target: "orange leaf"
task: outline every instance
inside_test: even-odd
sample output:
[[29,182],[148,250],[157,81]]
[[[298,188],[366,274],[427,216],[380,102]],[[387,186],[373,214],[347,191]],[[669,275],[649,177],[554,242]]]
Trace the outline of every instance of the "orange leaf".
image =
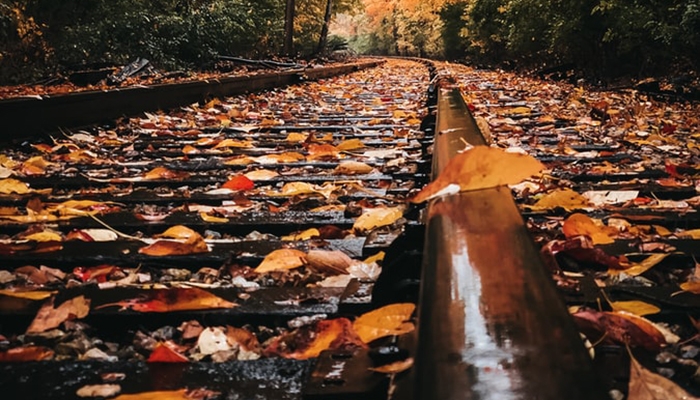
[[249,141],[243,141],[232,139],[228,138],[230,139],[225,139],[217,144],[217,145],[213,147],[214,149],[225,148],[247,148],[252,147],[252,143]]
[[209,251],[209,248],[203,238],[198,233],[194,232],[185,242],[170,240],[159,240],[148,246],[139,249],[139,253],[154,256],[163,256],[184,255],[204,253]]
[[365,209],[360,217],[358,217],[353,225],[353,228],[360,231],[367,231],[379,227],[390,225],[403,216],[403,211],[401,207],[377,207],[375,208]]
[[237,175],[222,185],[222,188],[224,188],[236,191],[249,190],[254,188],[254,182],[246,176],[242,175]]
[[167,229],[167,230],[158,236],[162,237],[176,239],[188,239],[197,236],[201,236],[197,232],[185,226],[181,225],[176,225]]
[[535,204],[528,207],[537,210],[541,210],[552,209],[558,207],[568,210],[589,207],[590,205],[587,199],[578,193],[570,189],[566,188],[564,189],[558,189],[541,197]]
[[157,343],[154,349],[148,358],[147,362],[157,362],[178,363],[187,362],[189,361],[187,357],[179,353],[165,343],[159,342],[161,343]]
[[336,158],[339,152],[339,149],[332,145],[328,144],[310,144],[308,148],[309,155],[308,158],[310,160],[325,159],[332,158]]
[[33,321],[27,329],[27,333],[38,333],[58,327],[64,322],[71,319],[81,319],[88,315],[90,308],[90,300],[81,295],[72,299],[65,301],[58,307],[54,309],[54,297],[47,300],[37,313]]
[[653,373],[645,368],[630,354],[630,378],[628,386],[628,399],[635,400],[698,400],[698,397],[692,396],[672,381],[660,375]]
[[337,149],[341,151],[349,151],[364,148],[365,146],[363,142],[359,139],[355,138],[353,139],[345,140],[338,144]]
[[0,362],[20,362],[39,361],[52,358],[54,354],[54,351],[48,348],[41,346],[27,346],[25,347],[19,347],[0,352]]
[[415,328],[413,323],[409,321],[415,309],[415,305],[411,303],[398,303],[385,306],[362,315],[355,320],[353,325],[355,330],[364,343],[368,343],[372,341],[386,336],[395,335],[399,335],[413,331]]
[[0,180],[0,194],[10,194],[14,193],[19,194],[26,194],[32,191],[29,188],[28,184],[18,180],[10,178]]
[[310,267],[319,272],[324,272],[336,274],[348,274],[348,269],[354,261],[344,253],[337,250],[333,251],[321,250],[310,250],[307,255],[307,260]]
[[345,318],[338,318],[331,320],[323,320],[311,325],[304,326],[295,331],[277,338],[270,344],[266,350],[266,354],[273,355],[278,355],[282,357],[300,360],[318,357],[322,351],[332,349],[352,347],[362,348],[366,347],[362,342],[353,329],[352,322]]
[[195,154],[199,153],[199,150],[195,147],[191,145],[187,145],[183,147],[182,152],[185,154]]
[[188,178],[191,175],[187,172],[183,171],[172,171],[164,167],[157,167],[147,172],[143,176],[145,179],[150,180],[168,179],[171,180],[179,180]]
[[538,173],[546,167],[532,156],[516,153],[509,153],[497,148],[493,148],[485,146],[477,146],[455,156],[454,156],[436,179],[427,185],[414,197],[410,201],[414,203],[420,203],[441,194],[452,185],[458,186],[458,191],[476,190],[518,183],[529,177]]
[[164,312],[198,310],[226,308],[236,307],[236,304],[223,299],[207,291],[197,288],[171,288],[169,289],[155,289],[149,290],[145,296],[134,299],[123,300],[119,302],[100,305],[94,309],[99,309],[111,306],[120,306],[124,309],[129,309],[139,312]]
[[563,233],[568,238],[581,235],[589,236],[592,240],[594,245],[597,244],[607,244],[614,243],[614,240],[605,231],[605,227],[600,226],[592,219],[584,214],[576,213],[569,216],[563,223]]
[[186,389],[179,389],[181,390],[167,391],[159,391],[145,392],[133,394],[123,394],[113,399],[114,400],[192,400],[192,398],[187,395]]
[[274,271],[280,271],[289,270],[300,267],[306,263],[306,254],[301,251],[293,249],[278,249],[268,254],[261,263],[255,270],[256,273],[264,273]]

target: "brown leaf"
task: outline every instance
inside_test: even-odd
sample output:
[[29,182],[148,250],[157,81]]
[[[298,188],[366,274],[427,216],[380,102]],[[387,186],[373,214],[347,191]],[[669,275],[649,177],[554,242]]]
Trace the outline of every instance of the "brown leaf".
[[300,267],[306,263],[306,254],[301,251],[293,249],[278,249],[268,254],[261,263],[255,270],[256,273],[264,273],[274,271],[282,271],[289,270]]
[[478,146],[454,156],[436,179],[425,187],[409,201],[416,203],[420,203],[440,194],[451,185],[457,185],[459,191],[475,190],[519,183],[525,179],[538,173],[546,167],[532,156],[516,153],[509,153],[497,148],[493,148],[486,146]]
[[310,144],[308,147],[309,154],[307,158],[308,160],[329,159],[335,159],[340,151],[339,149],[332,145],[328,144]]
[[238,328],[228,325],[225,332],[226,334],[228,344],[232,346],[237,345],[243,349],[250,352],[259,352],[261,348],[260,344],[256,336],[251,332],[246,329]]
[[20,362],[39,361],[49,359],[54,356],[54,351],[48,348],[41,346],[27,346],[25,347],[19,347],[0,352],[0,362]]
[[207,291],[197,288],[172,288],[168,289],[155,289],[149,290],[145,296],[133,299],[124,300],[114,303],[104,304],[94,308],[99,309],[112,306],[120,306],[124,309],[129,309],[139,312],[164,312],[230,308],[238,306],[237,304],[230,302]]
[[310,250],[307,255],[306,258],[310,267],[321,273],[346,274],[348,269],[353,262],[353,260],[344,253],[340,251]]
[[386,336],[395,335],[399,335],[413,331],[416,328],[410,319],[415,309],[415,304],[409,303],[398,303],[385,306],[362,315],[355,320],[353,325],[357,333],[364,343],[368,343],[372,341]]
[[650,351],[659,351],[662,346],[666,344],[666,340],[663,334],[650,322],[644,318],[627,313],[621,312],[601,312],[590,309],[582,309],[573,314],[574,320],[581,331],[592,341],[604,340],[618,344],[626,344],[632,347],[642,347]]
[[367,174],[373,171],[373,167],[365,163],[356,161],[349,160],[341,162],[335,169],[333,173],[340,175],[348,175],[363,174]]
[[698,397],[692,396],[672,381],[660,375],[654,373],[644,368],[630,353],[630,379],[628,389],[628,400],[698,400]]
[[28,328],[26,333],[38,333],[58,327],[65,321],[73,319],[81,319],[88,315],[90,308],[90,300],[81,295],[72,299],[65,301],[58,307],[54,309],[54,297],[47,300],[37,313],[34,319]]

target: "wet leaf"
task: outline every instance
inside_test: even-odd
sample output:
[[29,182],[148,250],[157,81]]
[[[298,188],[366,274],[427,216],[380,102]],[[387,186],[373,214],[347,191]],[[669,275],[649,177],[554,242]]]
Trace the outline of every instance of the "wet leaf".
[[282,271],[294,269],[303,266],[306,262],[306,254],[301,251],[293,249],[278,249],[268,254],[261,263],[255,270],[256,273],[264,273],[274,271]]
[[204,253],[210,251],[202,236],[188,228],[181,226],[176,226],[167,230],[162,235],[175,236],[186,238],[185,242],[170,240],[159,240],[148,246],[139,249],[139,253],[154,256],[165,256],[184,255]]
[[414,359],[409,357],[407,359],[380,366],[379,367],[369,368],[369,370],[380,373],[391,374],[395,374],[400,373],[409,369],[414,365]]
[[96,385],[87,385],[82,387],[77,390],[76,395],[79,397],[97,397],[106,398],[114,396],[121,392],[121,386],[116,384],[100,384]]
[[10,178],[5,179],[0,179],[0,194],[13,194],[11,193],[20,194],[26,194],[31,192],[31,189],[29,189],[29,185],[21,181]]
[[247,177],[243,175],[239,175],[232,178],[228,181],[222,185],[222,188],[229,189],[235,191],[240,191],[249,190],[253,189],[255,185],[253,181]]
[[642,317],[624,312],[601,312],[590,309],[581,309],[573,314],[574,320],[581,331],[592,341],[604,340],[619,344],[626,344],[633,347],[641,347],[651,351],[658,351],[666,342],[665,336],[649,321]]
[[411,332],[416,328],[410,319],[415,309],[415,304],[409,303],[396,303],[369,312],[362,315],[355,320],[353,324],[355,330],[364,343],[368,343],[375,340],[386,336],[395,335],[399,335]]
[[129,309],[138,312],[166,312],[215,309],[237,307],[238,305],[221,298],[207,291],[197,288],[172,288],[168,289],[153,289],[148,291],[144,296],[137,298],[124,300],[114,303],[104,304],[94,308],[99,309],[114,306],[121,306],[122,310]]
[[324,273],[341,274],[348,274],[348,268],[353,264],[353,260],[344,253],[340,251],[310,250],[306,256],[309,266],[318,272]]
[[80,319],[86,317],[90,310],[90,300],[81,295],[66,301],[56,308],[54,308],[54,298],[52,297],[44,303],[30,325],[27,329],[27,333],[38,333],[58,327],[65,321],[75,319]]
[[333,349],[364,348],[365,346],[357,335],[353,329],[353,324],[347,318],[338,318],[336,319],[319,321],[313,324],[304,326],[294,331],[276,338],[269,345],[265,350],[266,355],[278,355],[282,357],[300,360],[318,357],[322,351]]
[[156,362],[177,363],[181,363],[189,361],[187,357],[181,354],[171,347],[165,343],[161,342],[156,345],[154,349],[149,356],[147,362]]
[[537,174],[545,168],[543,164],[531,156],[517,153],[509,153],[497,148],[493,148],[485,146],[478,146],[457,155],[450,160],[445,168],[435,180],[427,185],[414,197],[410,201],[414,203],[420,203],[439,195],[450,185],[458,185],[460,191],[475,190],[519,183],[525,179]]
[[687,282],[680,284],[680,288],[684,291],[689,292],[700,295],[700,281],[689,281],[691,282]]
[[660,375],[654,373],[644,368],[630,353],[630,379],[628,387],[628,400],[698,400],[698,397],[692,396],[672,381]]
[[638,276],[642,274],[655,266],[667,257],[668,257],[670,253],[657,253],[649,256],[642,261],[638,263],[631,263],[631,266],[628,267],[621,270],[615,269],[608,271],[609,274],[618,274],[622,272],[628,275],[633,276]]
[[54,351],[48,348],[41,346],[27,346],[14,348],[4,351],[0,351],[0,362],[22,362],[39,361],[49,359],[54,356]]
[[558,189],[542,196],[534,205],[527,207],[537,210],[545,210],[559,207],[570,210],[585,208],[590,206],[586,198],[571,189],[566,188],[564,189]]
[[590,237],[592,240],[594,245],[614,243],[614,239],[611,238],[606,231],[607,229],[602,223],[598,224],[591,218],[584,214],[579,213],[575,213],[571,215],[564,221],[562,229],[565,236],[569,238],[576,236],[583,235]]
[[390,225],[395,222],[403,216],[403,209],[400,207],[382,207],[364,209],[362,215],[358,217],[353,225],[353,228],[360,231],[368,231],[375,228]]

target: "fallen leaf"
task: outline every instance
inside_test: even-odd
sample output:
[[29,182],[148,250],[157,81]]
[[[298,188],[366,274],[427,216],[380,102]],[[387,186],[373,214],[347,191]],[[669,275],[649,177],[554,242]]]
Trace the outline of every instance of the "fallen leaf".
[[96,282],[101,283],[106,281],[108,275],[109,275],[116,271],[121,270],[117,266],[106,264],[93,267],[75,267],[72,272],[74,276],[75,276],[83,282],[86,282],[90,280],[94,280]]
[[196,154],[200,152],[197,148],[191,145],[185,145],[182,150],[183,154],[188,154],[188,155],[192,154]]
[[319,237],[321,234],[319,230],[315,228],[310,228],[298,233],[282,236],[280,240],[287,241],[297,241],[308,240],[314,237]]
[[10,178],[0,180],[0,194],[10,194],[14,193],[19,194],[26,194],[31,192],[31,189],[29,189],[29,185],[21,181]]
[[213,216],[205,212],[200,212],[199,215],[201,219],[205,222],[212,223],[225,223],[229,222],[229,219],[227,218]]
[[414,362],[413,358],[409,357],[407,359],[380,366],[379,367],[369,368],[370,371],[381,373],[390,374],[395,374],[400,373],[409,369],[413,366]]
[[678,238],[690,238],[696,240],[700,240],[700,229],[694,229],[690,230],[687,230],[677,234]]
[[309,160],[328,159],[332,159],[337,158],[338,153],[340,152],[339,149],[332,145],[328,144],[317,144],[311,143],[307,149],[309,154],[307,158]]
[[594,245],[614,243],[614,239],[611,238],[606,231],[606,227],[596,223],[593,219],[584,214],[578,213],[574,213],[565,220],[562,228],[564,235],[568,238],[581,235],[589,236],[592,240]]
[[689,281],[691,282],[687,282],[680,284],[680,288],[684,291],[696,294],[700,294],[700,281]]
[[612,269],[607,272],[612,275],[617,274],[623,272],[628,275],[633,276],[638,276],[642,274],[652,268],[663,260],[668,257],[670,253],[657,253],[649,256],[642,261],[638,263],[631,263],[630,267],[622,269]]
[[622,311],[626,312],[640,316],[649,315],[658,313],[662,310],[655,306],[645,302],[637,300],[633,300],[629,301],[619,301],[609,302],[614,311]]
[[247,177],[243,175],[237,175],[229,180],[221,186],[223,188],[238,191],[250,190],[254,188],[255,185],[253,181]]
[[129,309],[138,312],[165,312],[199,310],[227,308],[237,307],[238,305],[221,298],[207,291],[197,288],[171,288],[167,289],[153,289],[148,291],[144,296],[137,298],[124,300],[114,303],[104,304],[94,308],[99,309],[112,306],[121,306],[122,310]]
[[336,146],[337,150],[344,151],[349,151],[358,149],[363,148],[365,147],[364,143],[359,139],[358,138],[354,138],[352,139],[344,140]]
[[300,133],[296,132],[292,132],[291,134],[290,132],[286,138],[286,141],[292,143],[300,143],[306,141],[308,137],[308,134]]
[[409,303],[398,303],[385,306],[361,315],[354,321],[353,325],[355,330],[364,343],[368,343],[375,340],[386,336],[395,335],[399,335],[411,332],[416,328],[410,319],[415,309],[415,304]]
[[38,333],[58,327],[65,321],[75,319],[80,319],[86,317],[90,310],[90,300],[81,295],[66,301],[56,308],[54,308],[54,297],[52,297],[44,303],[27,329],[27,333]]
[[497,148],[493,148],[486,146],[477,146],[454,156],[436,179],[427,185],[419,193],[409,200],[414,203],[421,203],[434,197],[450,185],[458,185],[461,191],[482,189],[517,183],[540,172],[546,167],[532,156],[516,153],[509,153]]
[[234,326],[226,326],[226,335],[228,343],[233,346],[235,345],[246,351],[251,352],[259,353],[261,349],[260,344],[256,336],[251,332],[246,329],[233,327]]
[[265,350],[265,355],[277,355],[286,358],[301,360],[318,357],[322,351],[334,349],[361,348],[366,347],[354,331],[352,322],[345,318],[338,318],[330,320],[322,320],[312,324],[304,326],[287,334],[279,336],[272,341]]
[[633,400],[698,400],[698,397],[692,396],[672,381],[660,375],[654,373],[644,368],[630,353],[630,378],[628,386],[628,399]]
[[353,225],[353,229],[361,231],[368,231],[375,228],[392,224],[403,216],[403,209],[400,207],[378,207],[372,208],[364,209],[362,214],[358,217]]
[[263,273],[275,271],[282,271],[294,269],[303,266],[306,262],[306,254],[301,251],[293,249],[279,249],[273,251],[266,256],[258,267],[254,271],[257,273]]
[[618,344],[626,344],[633,347],[641,347],[651,351],[659,351],[666,342],[665,336],[649,321],[642,317],[632,314],[620,311],[606,312],[601,312],[590,309],[581,309],[573,314],[574,320],[581,331],[592,341],[598,341],[602,340]]
[[54,351],[48,348],[41,346],[26,346],[24,347],[20,347],[9,349],[5,351],[0,351],[0,362],[22,362],[39,361],[49,359],[54,356]]
[[305,156],[299,153],[295,152],[286,152],[279,154],[273,154],[265,155],[254,158],[254,161],[261,164],[292,163],[305,160]]
[[528,207],[534,210],[547,210],[559,207],[570,210],[585,208],[590,206],[586,198],[571,189],[566,188],[564,189],[558,189],[542,196],[535,204]]
[[272,179],[280,175],[275,171],[270,170],[266,169],[260,169],[245,173],[244,176],[253,181],[264,181]]
[[20,291],[8,289],[1,289],[0,294],[5,296],[18,298],[31,300],[35,301],[47,299],[56,293],[55,291],[42,291],[36,290],[24,291]]
[[[178,235],[189,235],[184,242],[171,240],[159,240],[145,247],[139,249],[139,253],[152,256],[162,256],[185,255],[204,253],[210,251],[202,236],[186,227],[177,226]],[[163,235],[174,234],[170,231],[176,227],[174,227],[167,230]]]
[[190,320],[192,321],[187,321],[182,323],[177,329],[182,332],[182,338],[187,340],[199,337],[204,328],[199,322],[195,320]]
[[121,386],[116,384],[99,384],[95,385],[87,385],[82,387],[77,390],[76,395],[79,397],[97,397],[106,398],[114,396],[121,392]]
[[363,174],[367,174],[373,171],[373,167],[365,163],[356,161],[349,160],[347,161],[343,161],[335,168],[334,173],[340,175],[348,175]]
[[157,391],[145,392],[133,394],[123,394],[116,397],[112,400],[192,400],[192,398],[187,395],[187,389],[179,389],[181,390],[165,391]]
[[147,362],[155,362],[178,363],[189,362],[188,358],[163,342],[158,342],[154,349],[149,356]]
[[319,272],[323,273],[344,274],[348,274],[348,268],[353,264],[353,260],[344,253],[340,251],[310,250],[306,256],[307,261],[310,267]]
[[228,148],[249,148],[253,146],[252,141],[243,141],[229,138],[223,140],[213,147],[213,149]]
[[200,353],[206,355],[210,355],[220,351],[227,351],[231,350],[231,345],[229,345],[227,336],[222,327],[208,327],[202,331],[197,340],[197,347]]

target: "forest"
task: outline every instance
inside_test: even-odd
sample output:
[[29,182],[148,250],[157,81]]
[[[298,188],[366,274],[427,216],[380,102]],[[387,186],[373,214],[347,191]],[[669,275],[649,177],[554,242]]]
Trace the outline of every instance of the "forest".
[[[162,69],[208,69],[221,56],[260,58],[286,56],[302,59],[328,56],[333,51],[347,46],[358,54],[418,56],[470,62],[474,64],[539,70],[567,65],[593,77],[628,76],[638,78],[680,72],[694,76],[700,64],[700,0],[399,0],[62,0],[0,0],[0,84],[32,82],[81,65],[122,64],[139,57],[147,58]],[[285,36],[285,23],[293,9],[293,23]],[[331,17],[330,36],[324,27]],[[285,46],[286,37],[293,41]]]

